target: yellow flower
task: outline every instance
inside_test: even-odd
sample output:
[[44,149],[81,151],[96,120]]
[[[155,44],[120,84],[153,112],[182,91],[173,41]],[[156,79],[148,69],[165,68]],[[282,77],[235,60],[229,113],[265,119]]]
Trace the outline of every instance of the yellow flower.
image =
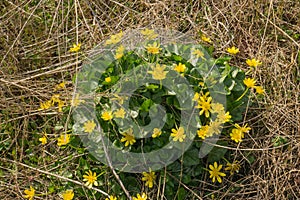
[[121,133],[124,137],[121,138],[121,142],[125,142],[125,147],[129,145],[133,145],[136,141],[134,137],[132,128],[130,128],[127,132]]
[[30,185],[30,190],[27,190],[27,189],[23,192],[27,195],[24,195],[24,198],[28,198],[26,199],[31,200],[34,198],[35,193],[35,189],[31,186]]
[[219,103],[211,103],[211,112],[214,113],[222,113],[220,112],[224,111],[225,108],[224,108],[223,104]]
[[60,135],[60,137],[56,140],[58,140],[57,145],[60,146],[68,144],[70,141],[70,134],[64,134]]
[[202,35],[201,38],[201,40],[205,42],[210,43],[212,42],[210,38],[204,35]]
[[197,56],[197,58],[198,58],[202,57],[200,58],[205,59],[204,57],[204,53],[200,50],[198,49],[194,49],[196,50],[193,50],[192,54]]
[[153,131],[152,138],[154,138],[159,137],[162,133],[162,131],[160,129],[156,128],[155,127]]
[[123,32],[121,30],[118,34],[112,35],[111,35],[110,39],[106,40],[105,45],[114,44],[116,44],[120,42],[123,36]]
[[233,47],[227,49],[227,52],[234,55],[238,53],[239,51],[239,49],[233,46]]
[[65,84],[67,83],[64,82],[59,83],[61,84],[56,85],[54,91],[55,91],[65,88]]
[[124,99],[125,100],[129,97],[124,96],[120,96],[117,94],[113,94],[114,98],[110,99],[114,101],[116,101],[114,100],[118,101],[118,103],[122,105],[124,103]]
[[240,168],[241,167],[239,163],[235,160],[233,163],[227,163],[225,170],[228,171],[226,170],[230,170],[230,173],[231,175],[235,173],[234,172],[238,173]]
[[77,107],[77,106],[81,104],[79,103],[84,103],[85,101],[84,100],[80,100],[79,98],[79,94],[76,94],[75,98],[71,100],[71,106],[73,107]]
[[206,100],[205,97],[201,96],[198,101],[198,106],[197,104],[196,108],[200,108],[201,109],[199,113],[199,115],[202,115],[203,113],[206,115],[204,116],[208,118],[210,114],[209,112],[211,111],[211,105],[212,97],[208,97]]
[[62,194],[63,200],[72,200],[74,196],[74,194],[73,190],[67,190]]
[[148,53],[155,54],[159,54],[159,51],[163,49],[160,48],[160,45],[156,42],[152,43],[154,44],[149,44],[145,47],[148,52]]
[[235,128],[242,132],[242,137],[244,137],[244,133],[248,133],[251,129],[251,128],[246,126],[249,126],[247,124],[243,126],[242,127],[237,124],[234,124]]
[[96,173],[95,172],[93,173],[90,169],[87,173],[86,171],[86,175],[83,175],[83,179],[84,177],[83,181],[87,182],[84,184],[89,187],[87,188],[92,188],[93,185],[98,186],[97,177]]
[[177,65],[175,65],[174,70],[178,72],[179,73],[183,73],[185,71],[186,67],[184,64],[180,63]]
[[172,136],[173,138],[174,136],[173,141],[175,141],[179,140],[179,142],[183,142],[183,141],[186,137],[186,135],[184,133],[184,129],[183,127],[179,127],[179,128],[178,130],[174,129],[172,129],[171,137]]
[[121,45],[116,49],[116,52],[115,59],[119,59],[123,57],[125,48],[123,47],[125,46]]
[[263,63],[258,60],[254,59],[247,59],[246,62],[248,66],[256,68],[254,67],[256,67],[262,64]]
[[255,83],[256,83],[255,79],[249,78],[245,78],[243,81],[243,82],[246,86],[246,87],[250,88],[254,88],[255,87]]
[[93,132],[94,128],[95,130],[96,124],[93,120],[88,120],[88,121],[84,123],[84,127],[83,128],[85,132],[89,133]]
[[104,111],[101,116],[102,119],[106,121],[111,120],[113,117],[113,115],[111,111]]
[[214,134],[219,134],[221,133],[222,125],[221,127],[222,123],[218,121],[211,121],[209,125],[208,131],[207,133],[207,137],[209,137],[213,135]]
[[50,108],[52,104],[52,102],[50,101],[45,101],[47,102],[42,102],[41,101],[39,110],[45,110]]
[[147,182],[144,184],[150,188],[154,187],[153,186],[153,182],[155,182],[156,177],[155,172],[150,171],[149,173],[145,172],[141,173],[143,174],[142,182],[143,181]]
[[62,112],[62,109],[64,105],[64,102],[60,100],[58,102],[58,111],[61,112]]
[[58,94],[54,94],[51,98],[50,100],[53,107],[55,104],[55,103],[59,103],[61,100],[60,99],[60,95]]
[[154,32],[156,31],[146,28],[145,30],[141,30],[141,34],[145,36],[146,38],[152,40],[150,39],[154,39],[159,35]]
[[154,66],[151,66],[151,67],[153,71],[148,71],[149,74],[152,74],[153,79],[158,80],[162,80],[166,78],[166,73],[167,75],[168,71],[164,71],[164,70],[166,67],[166,65],[162,65],[156,64],[155,68]]
[[147,200],[147,195],[144,193],[141,194],[143,195],[137,194],[137,196],[132,198],[134,199],[132,200]]
[[78,45],[75,44],[74,43],[72,48],[70,48],[70,52],[78,52],[79,51],[81,47],[81,43],[77,44]]
[[237,143],[242,141],[243,135],[242,131],[241,131],[237,129],[232,129],[232,132],[230,134],[232,140],[236,142],[237,142]]
[[224,109],[223,111],[221,111],[218,113],[216,121],[218,121],[222,123],[225,123],[230,121],[231,117],[230,113],[228,112],[225,113]]
[[214,162],[214,165],[209,165],[209,168],[212,170],[209,170],[210,175],[210,179],[211,177],[212,179],[213,184],[217,178],[217,180],[220,184],[222,181],[221,177],[220,176],[224,177],[225,175],[226,177],[226,174],[219,171],[222,169],[222,165],[220,165],[218,166],[217,162]]
[[200,97],[200,95],[197,91],[194,95],[193,99],[191,100],[195,101],[198,101]]
[[254,87],[256,91],[256,93],[260,94],[264,94],[264,88],[263,90],[262,86],[256,86]]
[[47,140],[46,133],[43,132],[43,137],[39,138],[39,140],[44,146],[47,142]]
[[209,127],[210,126],[207,125],[203,126],[198,130],[197,131],[198,136],[202,139],[206,139],[205,138],[207,135],[209,128]]
[[117,197],[116,197],[112,195],[110,195],[109,198],[104,199],[107,200],[117,200]]
[[110,83],[111,81],[111,77],[106,77],[105,80],[105,82]]
[[114,116],[117,118],[122,118],[123,119],[124,118],[126,113],[124,109],[122,108],[118,109],[118,110],[114,112]]

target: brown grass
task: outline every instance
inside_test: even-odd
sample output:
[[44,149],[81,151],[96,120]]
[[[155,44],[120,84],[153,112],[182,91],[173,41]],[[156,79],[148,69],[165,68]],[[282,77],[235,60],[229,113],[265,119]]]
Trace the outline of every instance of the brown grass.
[[[20,199],[27,184],[33,180],[44,183],[46,192],[48,183],[41,172],[23,166],[17,163],[29,163],[30,158],[24,155],[26,142],[31,136],[35,120],[45,120],[51,115],[54,122],[62,117],[55,111],[41,114],[38,110],[38,102],[49,99],[53,93],[53,86],[63,80],[68,81],[67,89],[62,92],[65,98],[69,98],[73,87],[71,81],[85,56],[76,57],[68,51],[71,45],[77,41],[83,44],[83,52],[87,52],[109,35],[118,31],[144,27],[163,27],[189,33],[199,40],[199,32],[203,32],[212,38],[217,55],[225,54],[226,48],[235,45],[241,52],[234,61],[239,67],[246,68],[245,59],[252,57],[260,59],[264,64],[255,70],[255,77],[266,90],[265,99],[257,98],[257,104],[250,106],[245,121],[252,127],[251,138],[238,147],[234,156],[246,158],[250,153],[256,157],[255,162],[243,170],[244,176],[233,182],[227,181],[226,190],[213,190],[209,196],[201,196],[205,199],[211,198],[212,193],[223,199],[295,199],[300,197],[300,88],[300,61],[299,57],[300,39],[300,1],[263,0],[251,1],[244,0],[224,1],[197,1],[175,0],[156,1],[152,0],[132,1],[120,1],[116,0],[102,1],[78,0],[70,1],[19,1],[5,0],[0,3],[0,106],[0,124],[8,131],[1,133],[0,147],[6,143],[11,143],[5,148],[0,148],[0,198],[5,199]],[[68,156],[74,155],[70,152],[52,151],[52,161],[40,160],[32,167],[52,173],[50,167],[60,158],[67,159],[55,169],[63,173],[70,168],[77,167],[67,162]],[[278,136],[287,137],[288,147],[273,148],[272,139]],[[51,129],[55,124],[50,120],[35,127],[36,132],[44,128]],[[207,193],[209,183],[203,182],[199,190]],[[45,156],[46,152],[33,146],[33,152]],[[47,199],[58,199],[58,196],[48,195]],[[8,163],[12,159],[16,163]],[[238,188],[237,193],[232,190]],[[75,181],[79,177],[73,177]]]

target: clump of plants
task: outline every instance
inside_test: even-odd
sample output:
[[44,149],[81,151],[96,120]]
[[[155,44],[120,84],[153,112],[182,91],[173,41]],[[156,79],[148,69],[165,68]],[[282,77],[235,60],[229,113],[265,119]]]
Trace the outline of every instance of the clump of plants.
[[[232,179],[244,164],[233,158],[227,148],[221,147],[235,146],[242,142],[251,129],[247,124],[241,123],[249,98],[254,92],[262,96],[264,91],[249,74],[262,62],[255,59],[247,59],[246,64],[251,68],[246,72],[232,65],[232,57],[240,51],[234,47],[226,49],[229,55],[213,58],[210,46],[212,41],[206,36],[202,35],[203,45],[194,42],[178,32],[170,31],[142,29],[141,30],[113,35],[91,54],[77,77],[77,94],[73,97],[72,105],[74,121],[73,126],[73,132],[79,137],[94,159],[99,160],[106,166],[116,170],[121,181],[126,187],[133,199],[140,200],[151,199],[152,191],[164,185],[164,194],[167,199],[185,199],[191,195],[180,183],[196,188],[206,173],[214,184],[222,184],[224,178]],[[104,191],[110,189],[107,193],[107,200],[126,199],[128,196],[120,186],[109,187],[103,183],[100,169],[82,171],[82,180],[90,187],[97,187]],[[63,105],[57,97],[41,104],[41,109],[48,109],[57,103],[61,112]],[[59,146],[69,145],[70,135],[59,137]],[[73,190],[67,190],[64,199],[72,199],[74,195]],[[80,50],[80,45],[74,45],[71,51],[76,52]],[[24,192],[30,197],[34,188]],[[114,180],[109,180],[110,184],[119,184]],[[104,195],[96,192],[99,197]]]

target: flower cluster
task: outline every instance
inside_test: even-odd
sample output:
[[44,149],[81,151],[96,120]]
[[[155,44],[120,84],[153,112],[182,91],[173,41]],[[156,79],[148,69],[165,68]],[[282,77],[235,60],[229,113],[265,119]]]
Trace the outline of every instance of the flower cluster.
[[46,101],[41,103],[40,106],[39,110],[46,110],[52,107],[57,105],[59,113],[60,112],[62,112],[62,109],[64,105],[64,100],[63,102],[60,98],[60,95],[58,94],[54,94],[51,98],[50,100]]
[[[225,173],[221,172],[223,165],[218,165],[217,161],[216,163],[215,161],[213,165],[209,165],[209,170],[206,169],[209,173],[213,183],[217,180],[220,183],[222,183],[222,178],[220,177],[225,177],[226,175]],[[234,163],[227,162],[226,166],[225,171],[230,171],[231,176],[234,172],[238,172],[241,166],[236,160],[232,162]]]

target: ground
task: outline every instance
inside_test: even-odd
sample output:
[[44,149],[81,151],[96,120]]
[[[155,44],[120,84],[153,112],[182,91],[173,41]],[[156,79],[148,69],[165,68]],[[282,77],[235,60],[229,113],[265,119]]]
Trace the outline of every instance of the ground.
[[[266,1],[262,0],[252,1],[242,0],[224,1],[210,0],[198,1],[176,0],[156,1],[152,0],[132,1],[106,1],[72,0],[65,1],[35,0],[24,1],[6,0],[0,2],[0,84],[0,178],[0,198],[5,199],[22,199],[25,190],[34,182],[39,184],[37,199],[58,199],[59,195],[55,191],[67,184],[72,183],[81,189],[80,174],[72,173],[84,162],[89,159],[87,153],[70,148],[60,149],[54,140],[50,140],[46,147],[40,144],[41,130],[47,130],[49,138],[54,138],[69,127],[61,127],[60,121],[70,120],[56,110],[44,112],[39,111],[40,102],[48,100],[55,92],[55,86],[62,81],[66,81],[66,86],[60,93],[64,100],[70,98],[74,85],[72,81],[89,51],[112,34],[127,30],[146,27],[151,28],[159,27],[176,30],[192,35],[199,43],[203,34],[211,38],[215,56],[226,54],[227,47],[236,46],[241,51],[234,59],[235,65],[243,70],[247,68],[245,60],[249,58],[257,58],[264,63],[255,70],[255,78],[266,89],[264,98],[254,98],[254,103],[248,105],[243,122],[248,123],[252,128],[250,136],[242,143],[234,148],[234,157],[247,157],[251,154],[254,160],[236,179],[226,183],[226,189],[212,185],[207,178],[198,185],[198,195],[205,199],[295,199],[300,197],[300,97],[300,58],[299,54],[300,42],[300,1]],[[82,43],[80,56],[69,51],[72,44]],[[91,194],[87,194],[86,198],[95,199]],[[190,191],[195,189],[185,185]]]

